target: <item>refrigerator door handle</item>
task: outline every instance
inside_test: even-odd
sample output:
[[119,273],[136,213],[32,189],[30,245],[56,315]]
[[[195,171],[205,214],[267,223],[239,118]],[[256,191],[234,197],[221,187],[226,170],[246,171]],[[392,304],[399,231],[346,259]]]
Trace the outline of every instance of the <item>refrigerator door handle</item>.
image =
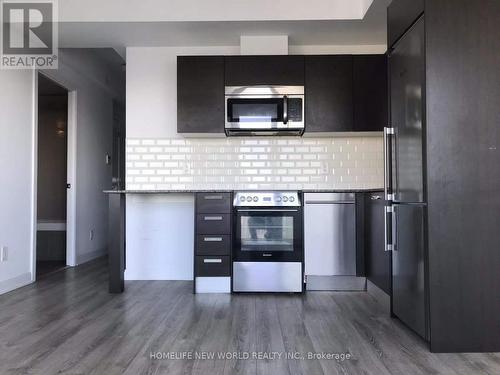
[[392,236],[391,234],[392,240],[392,250],[394,251],[398,251],[397,242],[398,244],[397,221],[397,205],[393,205],[392,208],[391,222],[392,232]]
[[389,205],[385,206],[384,215],[384,245],[385,243],[384,251],[388,252],[393,250],[392,235],[392,218],[394,207],[395,206]]
[[384,150],[384,193],[386,201],[393,201],[393,196],[391,186],[391,180],[392,170],[391,165],[392,161],[391,148],[391,135],[395,134],[394,128],[390,127],[384,127],[384,133],[383,131],[384,138],[383,142]]

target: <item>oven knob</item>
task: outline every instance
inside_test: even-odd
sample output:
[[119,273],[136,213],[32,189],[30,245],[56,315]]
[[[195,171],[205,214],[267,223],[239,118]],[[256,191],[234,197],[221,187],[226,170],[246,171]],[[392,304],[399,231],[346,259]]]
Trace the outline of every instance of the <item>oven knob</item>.
[[288,197],[284,196],[282,200],[284,201],[282,202],[287,202],[288,201]]
[[243,196],[241,196],[240,199],[241,202],[245,202],[245,197]]
[[278,196],[276,199],[277,202],[281,202],[282,200],[282,198]]
[[292,196],[290,196],[289,200],[290,202],[294,202],[295,200],[296,199]]
[[246,199],[247,202],[251,202],[252,201],[252,197],[251,196],[247,196]]
[[253,199],[254,202],[257,202],[258,201],[258,197],[256,196],[254,196]]

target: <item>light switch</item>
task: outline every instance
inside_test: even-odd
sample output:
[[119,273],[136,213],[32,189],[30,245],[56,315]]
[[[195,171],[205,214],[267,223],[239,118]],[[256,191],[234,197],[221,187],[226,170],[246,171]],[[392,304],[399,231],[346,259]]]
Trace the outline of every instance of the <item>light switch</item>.
[[0,261],[4,262],[8,260],[8,247],[6,246],[2,246],[0,252]]

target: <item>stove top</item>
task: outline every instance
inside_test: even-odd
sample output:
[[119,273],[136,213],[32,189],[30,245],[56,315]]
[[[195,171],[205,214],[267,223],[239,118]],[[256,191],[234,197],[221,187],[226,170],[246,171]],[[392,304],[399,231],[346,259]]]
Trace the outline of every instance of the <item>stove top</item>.
[[301,206],[299,194],[297,191],[282,191],[284,192],[276,191],[267,192],[245,191],[241,191],[239,192],[235,192],[233,205],[239,207],[296,207]]

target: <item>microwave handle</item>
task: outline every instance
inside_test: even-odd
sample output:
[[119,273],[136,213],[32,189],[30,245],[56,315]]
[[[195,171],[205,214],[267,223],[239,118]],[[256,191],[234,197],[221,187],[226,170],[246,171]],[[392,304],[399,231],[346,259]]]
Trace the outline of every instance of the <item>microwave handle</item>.
[[288,97],[285,95],[283,98],[283,123],[286,124],[288,123]]

